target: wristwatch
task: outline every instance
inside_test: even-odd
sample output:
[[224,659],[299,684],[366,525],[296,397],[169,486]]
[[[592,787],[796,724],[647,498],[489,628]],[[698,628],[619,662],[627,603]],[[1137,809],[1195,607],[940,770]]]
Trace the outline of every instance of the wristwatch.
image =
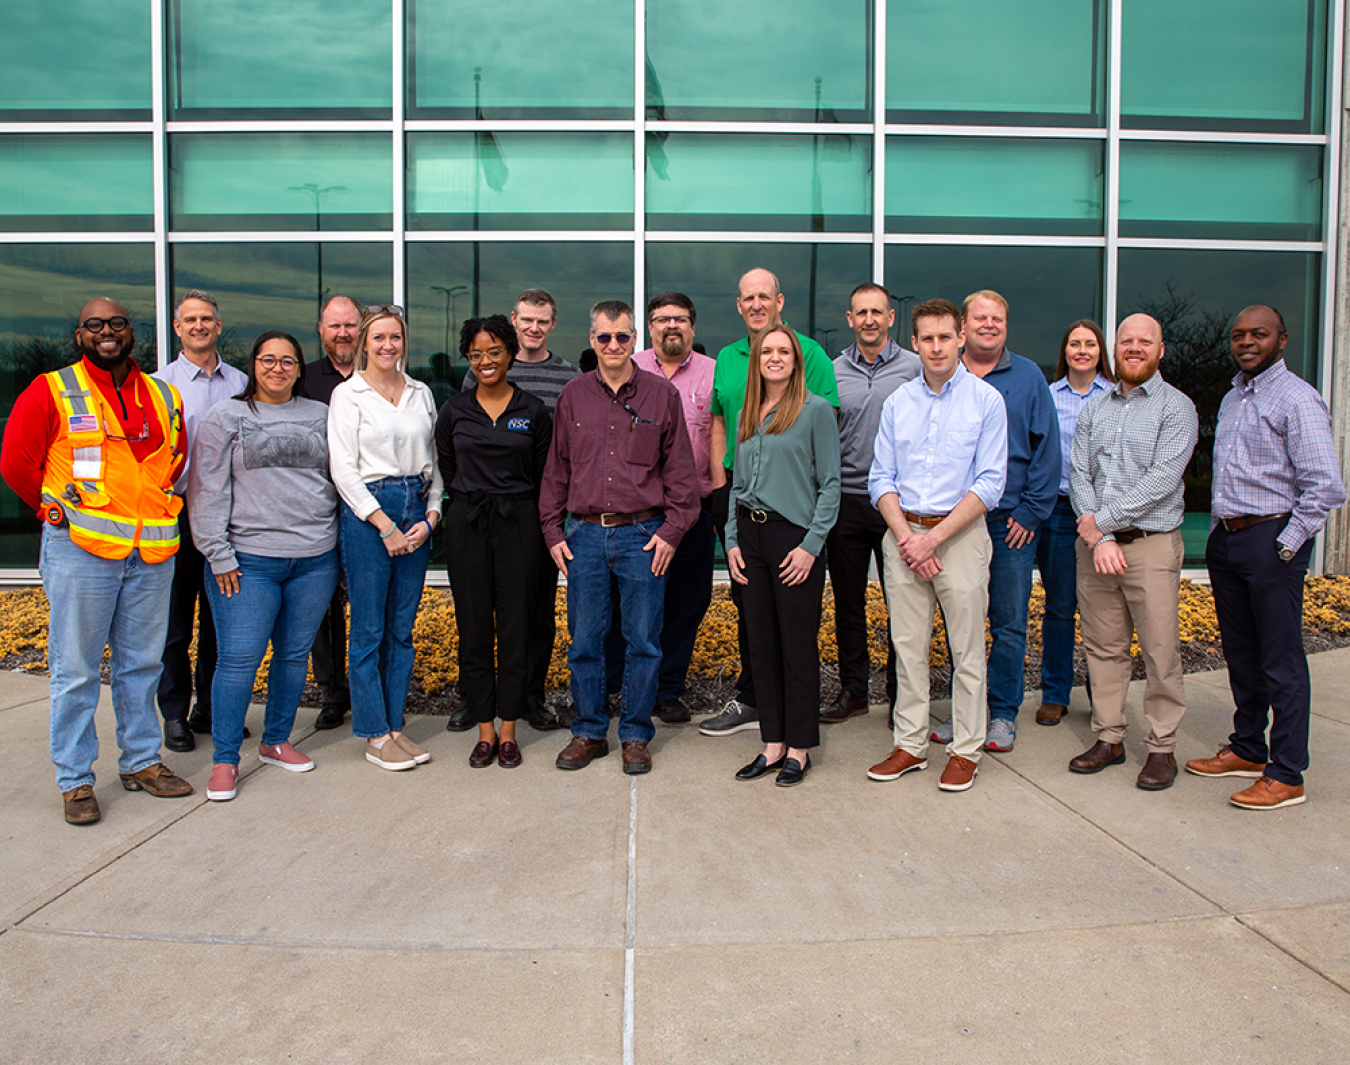
[[1277,541],[1276,546],[1277,555],[1283,563],[1287,563],[1291,561],[1294,556],[1295,552]]

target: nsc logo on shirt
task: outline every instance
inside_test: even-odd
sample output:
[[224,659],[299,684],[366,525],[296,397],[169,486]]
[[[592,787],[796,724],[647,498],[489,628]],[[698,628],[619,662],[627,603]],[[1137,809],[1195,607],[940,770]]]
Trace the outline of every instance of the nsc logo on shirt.
[[513,417],[507,421],[506,427],[508,431],[526,432],[530,431],[531,421],[530,417]]

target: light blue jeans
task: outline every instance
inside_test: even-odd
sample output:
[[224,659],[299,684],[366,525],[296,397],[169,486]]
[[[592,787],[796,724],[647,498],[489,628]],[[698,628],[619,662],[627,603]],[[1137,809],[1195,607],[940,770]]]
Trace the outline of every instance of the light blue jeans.
[[236,551],[239,574],[239,592],[226,599],[208,567],[205,576],[206,591],[216,628],[218,657],[212,688],[214,763],[238,765],[245,718],[258,670],[270,641],[272,648],[262,744],[273,746],[288,742],[305,682],[309,653],[338,581],[337,548],[320,555],[299,559],[265,557]]
[[174,566],[174,559],[152,564],[143,561],[138,549],[122,560],[103,559],[72,543],[68,529],[44,526],[39,568],[50,607],[48,653],[50,680],[50,744],[58,788],[64,792],[95,783],[93,765],[99,753],[94,716],[100,693],[100,666],[105,646],[110,649],[111,682],[121,774],[132,774],[160,762],[161,732],[154,699],[160,676]]

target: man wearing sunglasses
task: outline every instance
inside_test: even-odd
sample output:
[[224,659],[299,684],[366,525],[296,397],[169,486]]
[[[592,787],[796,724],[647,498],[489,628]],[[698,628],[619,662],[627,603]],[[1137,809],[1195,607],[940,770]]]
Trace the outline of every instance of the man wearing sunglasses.
[[635,337],[632,306],[620,301],[604,301],[592,307],[590,341],[599,361],[596,369],[569,382],[558,397],[551,445],[540,494],[540,523],[554,563],[568,580],[569,662],[575,716],[571,740],[555,761],[559,769],[577,770],[608,753],[605,643],[612,621],[611,578],[618,584],[624,648],[623,700],[619,728],[625,774],[646,773],[651,767],[652,714],[662,659],[661,639],[666,571],[684,535],[694,526],[700,511],[698,479],[679,392],[661,375],[639,371],[632,360]]
[[105,646],[109,647],[113,705],[118,724],[119,770],[123,788],[167,798],[192,795],[193,787],[163,765],[154,697],[160,674],[179,531],[177,516],[182,502],[172,488],[185,463],[187,443],[180,397],[172,386],[146,376],[130,358],[135,336],[125,307],[101,297],[84,305],[74,336],[81,361],[37,378],[18,398],[8,420],[0,453],[0,475],[44,523],[40,569],[50,608],[48,643],[51,713],[50,744],[67,823],[82,825],[100,820],[93,765],[99,749],[94,722],[100,691],[100,667]]
[[[158,703],[163,720],[164,746],[173,751],[192,751],[195,746],[194,733],[211,733],[211,689],[216,661],[216,635],[204,586],[204,559],[193,544],[186,497],[179,515],[180,544],[175,566],[161,676],[158,687]],[[248,382],[244,373],[220,359],[217,346],[223,328],[217,301],[209,293],[194,289],[182,294],[175,307],[172,326],[183,347],[177,358],[153,376],[176,387],[182,401],[187,439],[195,441],[199,420],[214,405],[241,393]],[[194,685],[194,672],[189,656],[196,614],[197,621],[196,706],[189,717]],[[187,482],[186,462],[174,490],[183,497]]]

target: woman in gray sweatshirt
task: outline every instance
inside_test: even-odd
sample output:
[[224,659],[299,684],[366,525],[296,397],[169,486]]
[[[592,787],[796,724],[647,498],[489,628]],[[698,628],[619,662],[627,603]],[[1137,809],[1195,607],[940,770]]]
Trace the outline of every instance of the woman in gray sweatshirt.
[[290,745],[289,738],[306,677],[308,655],[338,580],[337,495],[329,473],[326,406],[303,397],[303,355],[299,342],[289,334],[271,330],[258,338],[249,357],[246,388],[238,397],[215,405],[203,418],[191,449],[188,496],[193,515],[193,539],[211,571],[205,586],[217,631],[218,661],[212,688],[214,764],[207,791],[208,800],[223,801],[234,798],[245,718],[257,672],[270,641],[272,649],[260,760],[293,772],[308,772],[315,763]]

